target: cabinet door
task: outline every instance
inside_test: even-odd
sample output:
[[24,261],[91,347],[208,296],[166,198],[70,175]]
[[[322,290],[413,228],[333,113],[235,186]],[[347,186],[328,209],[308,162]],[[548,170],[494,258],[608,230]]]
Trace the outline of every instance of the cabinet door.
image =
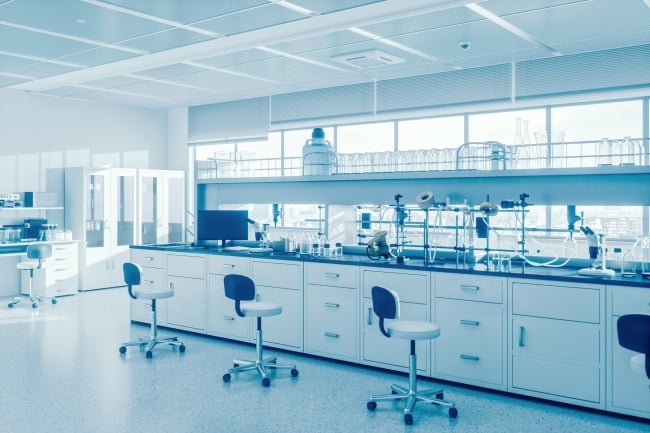
[[[387,364],[400,367],[408,368],[409,362],[410,344],[409,340],[385,337],[378,328],[378,318],[373,311],[371,298],[364,298],[363,351],[363,360],[370,363]],[[400,320],[411,320],[428,321],[427,305],[400,302]],[[416,340],[417,366],[419,372],[429,372],[429,355],[430,342],[426,340]],[[385,321],[389,324],[390,320]]]
[[180,242],[184,241],[185,219],[185,180],[183,172],[169,171],[165,171],[163,184],[164,190],[162,207],[162,222],[161,233],[159,237],[160,241],[164,243]]
[[173,276],[168,276],[168,283],[174,291],[174,297],[167,299],[167,324],[172,325],[189,328],[196,330],[204,331],[206,327],[206,293],[205,280],[201,279]]
[[258,300],[279,303],[282,307],[282,314],[263,318],[262,322],[263,336],[264,343],[269,343],[296,348],[302,348],[301,329],[302,329],[301,310],[301,304],[300,291],[296,290],[283,288],[262,286],[256,286],[257,290]]
[[[144,287],[150,287],[159,289],[166,286],[165,270],[161,268],[146,267],[142,267],[141,284]],[[131,320],[150,324],[152,316],[151,307],[151,300],[137,299],[135,300],[131,299],[130,312],[130,316]],[[159,325],[166,325],[166,299],[157,300],[157,320]],[[125,296],[129,296],[125,289]]]
[[160,213],[162,196],[159,190],[160,181],[157,175],[153,171],[140,170],[138,178],[140,212],[140,243],[144,245],[160,243],[158,238],[162,222]]
[[83,272],[83,290],[110,286],[111,276],[110,249],[110,239],[107,227],[109,219],[110,199],[110,170],[96,170],[88,173],[84,178],[86,191],[84,192],[85,202],[85,221],[84,225],[85,253],[85,260]]
[[252,322],[250,318],[244,318],[237,316],[234,301],[225,296],[223,281],[224,275],[220,274],[209,274],[208,279],[208,294],[207,315],[208,319],[207,332],[212,335],[244,341],[251,341],[250,335]]
[[136,243],[136,229],[135,225],[136,213],[136,180],[135,171],[130,169],[111,169],[110,174],[110,219],[107,228],[110,241],[110,253],[111,285],[123,284],[123,273],[122,268],[124,263],[129,260],[130,254],[129,247]]

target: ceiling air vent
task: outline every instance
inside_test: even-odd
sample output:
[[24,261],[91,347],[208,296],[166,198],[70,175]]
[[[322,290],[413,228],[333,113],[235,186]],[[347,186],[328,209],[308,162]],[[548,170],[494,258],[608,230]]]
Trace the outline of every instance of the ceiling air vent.
[[370,68],[383,67],[404,62],[406,60],[379,50],[373,49],[375,50],[369,50],[339,55],[331,57],[332,60],[342,63],[346,65],[361,69],[366,69]]

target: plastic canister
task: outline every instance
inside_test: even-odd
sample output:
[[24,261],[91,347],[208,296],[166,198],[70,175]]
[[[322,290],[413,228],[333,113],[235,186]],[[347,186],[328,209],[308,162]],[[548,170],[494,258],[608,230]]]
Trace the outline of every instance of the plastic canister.
[[336,153],[330,143],[324,137],[324,133],[322,128],[315,128],[312,133],[312,138],[307,140],[303,148],[303,175],[330,175],[336,171],[337,163],[337,158]]

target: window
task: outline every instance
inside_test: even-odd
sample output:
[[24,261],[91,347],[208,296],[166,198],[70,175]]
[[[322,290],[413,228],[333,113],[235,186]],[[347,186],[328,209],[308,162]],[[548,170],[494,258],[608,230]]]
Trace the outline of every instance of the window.
[[394,135],[394,122],[384,122],[382,123],[374,123],[342,126],[337,128],[337,138],[336,147],[338,153],[386,152],[395,150]]
[[398,148],[400,151],[407,150],[455,148],[464,143],[464,120],[463,116],[448,117],[430,118],[400,121],[398,123]]

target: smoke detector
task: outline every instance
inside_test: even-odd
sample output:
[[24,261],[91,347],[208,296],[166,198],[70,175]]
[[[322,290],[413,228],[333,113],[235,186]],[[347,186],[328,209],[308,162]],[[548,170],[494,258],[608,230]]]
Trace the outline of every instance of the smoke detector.
[[337,62],[360,69],[365,69],[389,66],[392,65],[404,62],[405,60],[397,56],[375,49],[362,51],[334,56],[330,58]]

